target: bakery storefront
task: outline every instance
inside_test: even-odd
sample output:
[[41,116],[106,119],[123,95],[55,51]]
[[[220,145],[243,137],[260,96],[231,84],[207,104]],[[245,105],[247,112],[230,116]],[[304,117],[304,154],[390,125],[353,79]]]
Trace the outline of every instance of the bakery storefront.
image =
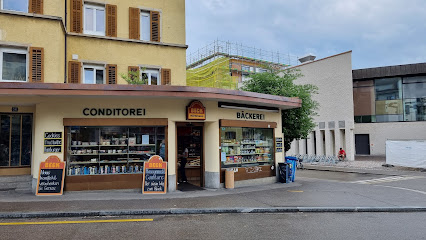
[[[284,159],[282,148],[277,148],[276,140],[283,138],[281,123],[281,110],[299,107],[301,103],[299,99],[230,90],[175,86],[138,86],[118,85],[113,87],[100,85],[86,86],[67,84],[38,84],[32,83],[22,84],[0,83],[1,144],[0,149],[2,164],[0,174],[5,175],[32,174],[33,188],[36,186],[40,163],[50,156],[55,156],[66,162],[64,190],[70,191],[117,189],[141,189],[143,165],[152,155],[159,155],[168,163],[167,174],[167,190],[172,191],[187,188],[219,188],[223,186],[225,170],[234,171],[236,184],[255,184],[257,180],[275,182],[276,165]],[[9,133],[6,138],[2,131]],[[11,142],[20,140],[18,145]]]

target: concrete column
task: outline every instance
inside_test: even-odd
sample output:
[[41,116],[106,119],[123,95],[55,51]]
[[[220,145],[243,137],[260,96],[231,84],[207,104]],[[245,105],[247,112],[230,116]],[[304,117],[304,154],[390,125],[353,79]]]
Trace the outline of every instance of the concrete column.
[[311,132],[308,137],[307,142],[308,142],[307,144],[308,148],[307,150],[307,154],[310,155],[314,154],[314,136],[315,132]]
[[315,131],[316,137],[316,155],[319,156],[320,156],[325,154],[323,150],[323,142],[321,134],[321,130],[317,130]]
[[205,169],[204,175],[205,179],[205,188],[220,188],[220,161],[219,146],[220,142],[219,129],[219,122],[217,121],[215,122],[206,122],[204,126],[204,145],[205,157],[204,161]]
[[176,140],[176,125],[174,121],[169,120],[168,123],[168,147],[167,145],[168,153],[168,191],[171,192],[176,191],[177,186],[176,185],[176,159],[177,161],[176,150],[177,145]]

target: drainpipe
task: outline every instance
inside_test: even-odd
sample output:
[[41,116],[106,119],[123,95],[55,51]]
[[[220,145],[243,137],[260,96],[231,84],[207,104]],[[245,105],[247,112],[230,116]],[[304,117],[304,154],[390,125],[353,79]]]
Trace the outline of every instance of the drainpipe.
[[65,0],[65,20],[64,18],[65,26],[65,44],[64,55],[65,53],[64,60],[64,83],[68,82],[67,81],[67,0]]

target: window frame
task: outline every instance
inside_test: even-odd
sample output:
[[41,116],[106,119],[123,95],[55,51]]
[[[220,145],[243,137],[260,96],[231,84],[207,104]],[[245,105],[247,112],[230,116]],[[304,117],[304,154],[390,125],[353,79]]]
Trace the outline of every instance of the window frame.
[[[106,10],[106,6],[102,4],[97,4],[88,2],[83,4],[83,33],[85,34],[101,36],[106,36]],[[99,31],[96,31],[97,20],[96,15],[96,10],[103,10],[104,12],[104,20],[103,24],[104,26],[104,30],[103,32]],[[86,29],[86,23],[87,19],[86,18],[86,14],[87,8],[93,9],[93,17],[92,15],[93,20],[93,24],[95,31],[89,30]]]
[[[98,83],[96,83],[96,70],[102,70],[103,72],[103,83],[101,84],[106,84],[106,69],[105,65],[101,65],[84,63],[82,65],[82,73],[81,84],[89,84],[98,85]],[[94,71],[94,83],[86,83],[85,73],[85,69],[93,69]]]
[[[29,54],[28,49],[18,48],[8,47],[4,47],[0,46],[0,82],[27,82],[29,81],[28,77],[29,73]],[[3,53],[6,53],[4,52],[8,53],[21,54],[25,54],[26,58],[26,63],[25,72],[26,70],[25,77],[25,81],[11,80],[4,80],[3,77]]]
[[26,8],[26,11],[20,11],[16,10],[4,9],[4,1],[6,0],[0,0],[0,10],[11,11],[18,12],[29,13],[29,1],[27,0],[27,4],[28,4]]
[[[161,76],[161,68],[152,68],[140,67],[139,70],[140,79],[142,79],[142,74],[145,73],[149,73],[148,81],[146,85],[148,85],[157,86],[162,85]],[[151,82],[151,73],[152,73],[154,72],[158,73],[158,81],[157,79],[158,84],[156,85],[152,85]]]

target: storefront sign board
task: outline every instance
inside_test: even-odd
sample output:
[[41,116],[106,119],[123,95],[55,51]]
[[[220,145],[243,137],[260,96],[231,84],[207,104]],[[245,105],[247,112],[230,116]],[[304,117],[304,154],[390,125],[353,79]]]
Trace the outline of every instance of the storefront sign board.
[[62,151],[62,132],[45,132],[44,135],[44,153],[61,153]]
[[236,113],[237,119],[252,120],[265,120],[265,114],[250,113],[242,111]]
[[277,137],[275,141],[276,147],[276,152],[283,152],[283,138],[279,137]]
[[162,158],[158,155],[154,155],[146,162],[144,164],[143,178],[142,191],[143,194],[165,194],[167,189],[167,162],[164,162]]
[[187,106],[187,120],[205,120],[206,118],[206,110],[203,104],[199,101],[195,101],[197,100],[193,101]]
[[40,163],[36,195],[62,195],[63,193],[64,180],[65,166],[65,162],[61,161],[57,156],[50,156],[45,161]]

